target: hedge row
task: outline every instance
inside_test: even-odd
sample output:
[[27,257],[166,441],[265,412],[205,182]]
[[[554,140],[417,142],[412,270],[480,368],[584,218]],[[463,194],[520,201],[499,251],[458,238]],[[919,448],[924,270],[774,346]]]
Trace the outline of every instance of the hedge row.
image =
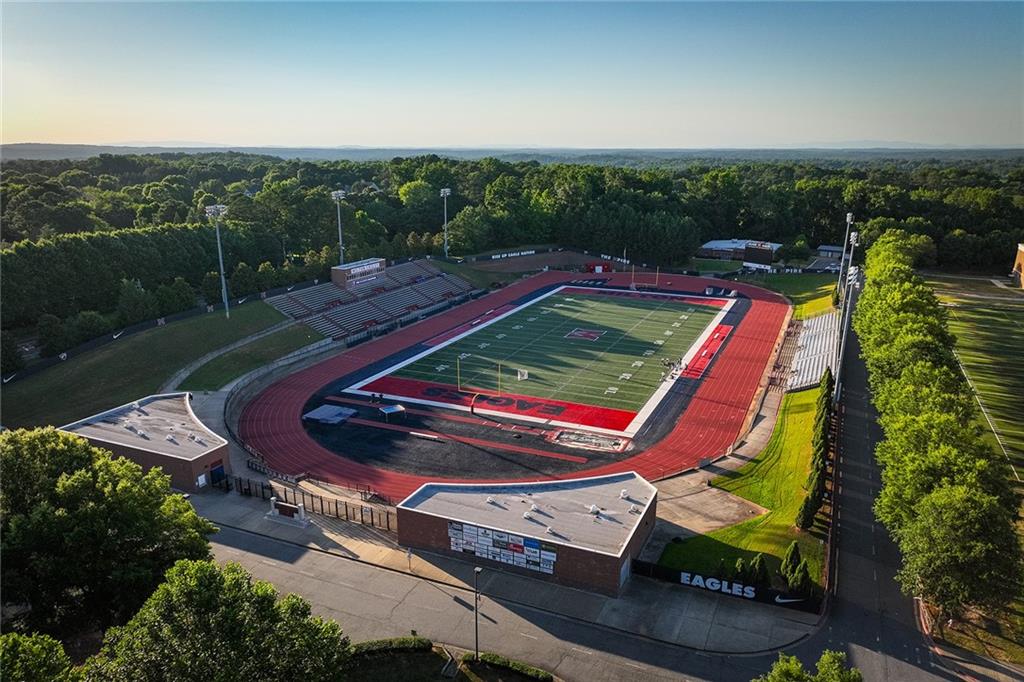
[[[488,652],[481,652],[479,657],[481,662],[491,666],[506,669],[517,673],[526,677],[544,682],[550,682],[554,680],[554,676],[550,673],[541,669],[534,667],[520,661],[509,659],[500,655]],[[470,663],[474,661],[474,653],[468,652],[463,657],[463,663]]]
[[937,606],[946,616],[958,616],[968,607],[999,608],[1015,598],[1021,589],[1021,545],[1015,529],[1020,499],[1009,483],[1008,461],[983,440],[976,401],[953,354],[955,340],[947,326],[946,313],[929,287],[913,271],[921,239],[893,229],[879,238],[866,254],[865,283],[853,320],[869,375],[873,398],[884,434],[874,453],[882,469],[882,484],[874,512],[898,542],[904,561],[897,578],[906,592]]
[[407,636],[395,638],[372,640],[356,643],[350,647],[350,655],[354,658],[392,652],[409,651],[430,651],[433,645],[432,641],[426,638],[417,636]]
[[830,432],[833,413],[832,397],[835,387],[833,375],[827,366],[820,381],[812,440],[812,451],[811,470],[807,484],[808,493],[797,514],[796,525],[803,530],[809,529],[813,524],[815,516],[823,504],[827,474],[827,464],[830,448]]

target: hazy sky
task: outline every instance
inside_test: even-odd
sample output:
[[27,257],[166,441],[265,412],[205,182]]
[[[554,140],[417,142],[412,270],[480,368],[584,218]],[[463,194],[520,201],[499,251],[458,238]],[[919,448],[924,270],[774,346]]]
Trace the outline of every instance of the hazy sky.
[[4,142],[201,142],[240,145],[339,146],[762,147],[888,141],[935,144],[1024,146],[1024,4],[870,4],[866,3],[570,4],[5,4],[2,11],[2,136]]

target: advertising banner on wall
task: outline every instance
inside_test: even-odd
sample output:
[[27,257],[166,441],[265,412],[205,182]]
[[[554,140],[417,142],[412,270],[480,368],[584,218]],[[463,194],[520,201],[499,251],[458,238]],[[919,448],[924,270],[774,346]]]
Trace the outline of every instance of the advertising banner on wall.
[[447,524],[451,550],[552,575],[557,557],[557,546],[534,538],[507,533],[460,522],[451,521]]

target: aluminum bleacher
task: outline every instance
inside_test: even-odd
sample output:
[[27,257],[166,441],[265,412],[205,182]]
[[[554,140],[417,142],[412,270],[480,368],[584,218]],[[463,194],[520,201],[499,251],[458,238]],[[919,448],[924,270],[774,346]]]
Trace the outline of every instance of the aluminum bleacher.
[[415,284],[379,295],[370,299],[374,305],[382,309],[392,317],[400,317],[406,313],[428,305],[435,301],[417,292],[422,284]]
[[412,261],[389,267],[385,272],[386,276],[393,281],[399,286],[405,286],[430,277],[436,276],[440,272],[433,266],[421,261]]
[[407,320],[418,311],[445,303],[450,299],[462,297],[475,291],[473,286],[456,276],[443,273],[427,261],[418,260],[389,267],[385,272],[360,285],[343,288],[330,282],[266,299],[269,303],[286,315],[303,321],[325,336],[340,338],[363,332],[369,327],[396,321]]
[[445,276],[441,276],[427,280],[416,285],[420,293],[435,302],[461,294],[466,292]]
[[300,290],[270,298],[266,301],[283,313],[294,318],[302,318],[341,304],[355,300],[355,296],[344,289],[329,282]]
[[796,352],[794,358],[788,384],[788,390],[797,390],[815,385],[819,382],[826,366],[834,371],[839,338],[839,312],[835,311],[805,320],[801,329]]

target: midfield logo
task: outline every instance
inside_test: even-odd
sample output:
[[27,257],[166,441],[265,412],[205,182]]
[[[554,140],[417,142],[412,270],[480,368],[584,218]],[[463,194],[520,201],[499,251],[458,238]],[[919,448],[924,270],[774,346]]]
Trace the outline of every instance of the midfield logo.
[[605,334],[605,330],[599,330],[575,328],[564,337],[567,338],[578,338],[590,341],[595,341],[601,338]]

